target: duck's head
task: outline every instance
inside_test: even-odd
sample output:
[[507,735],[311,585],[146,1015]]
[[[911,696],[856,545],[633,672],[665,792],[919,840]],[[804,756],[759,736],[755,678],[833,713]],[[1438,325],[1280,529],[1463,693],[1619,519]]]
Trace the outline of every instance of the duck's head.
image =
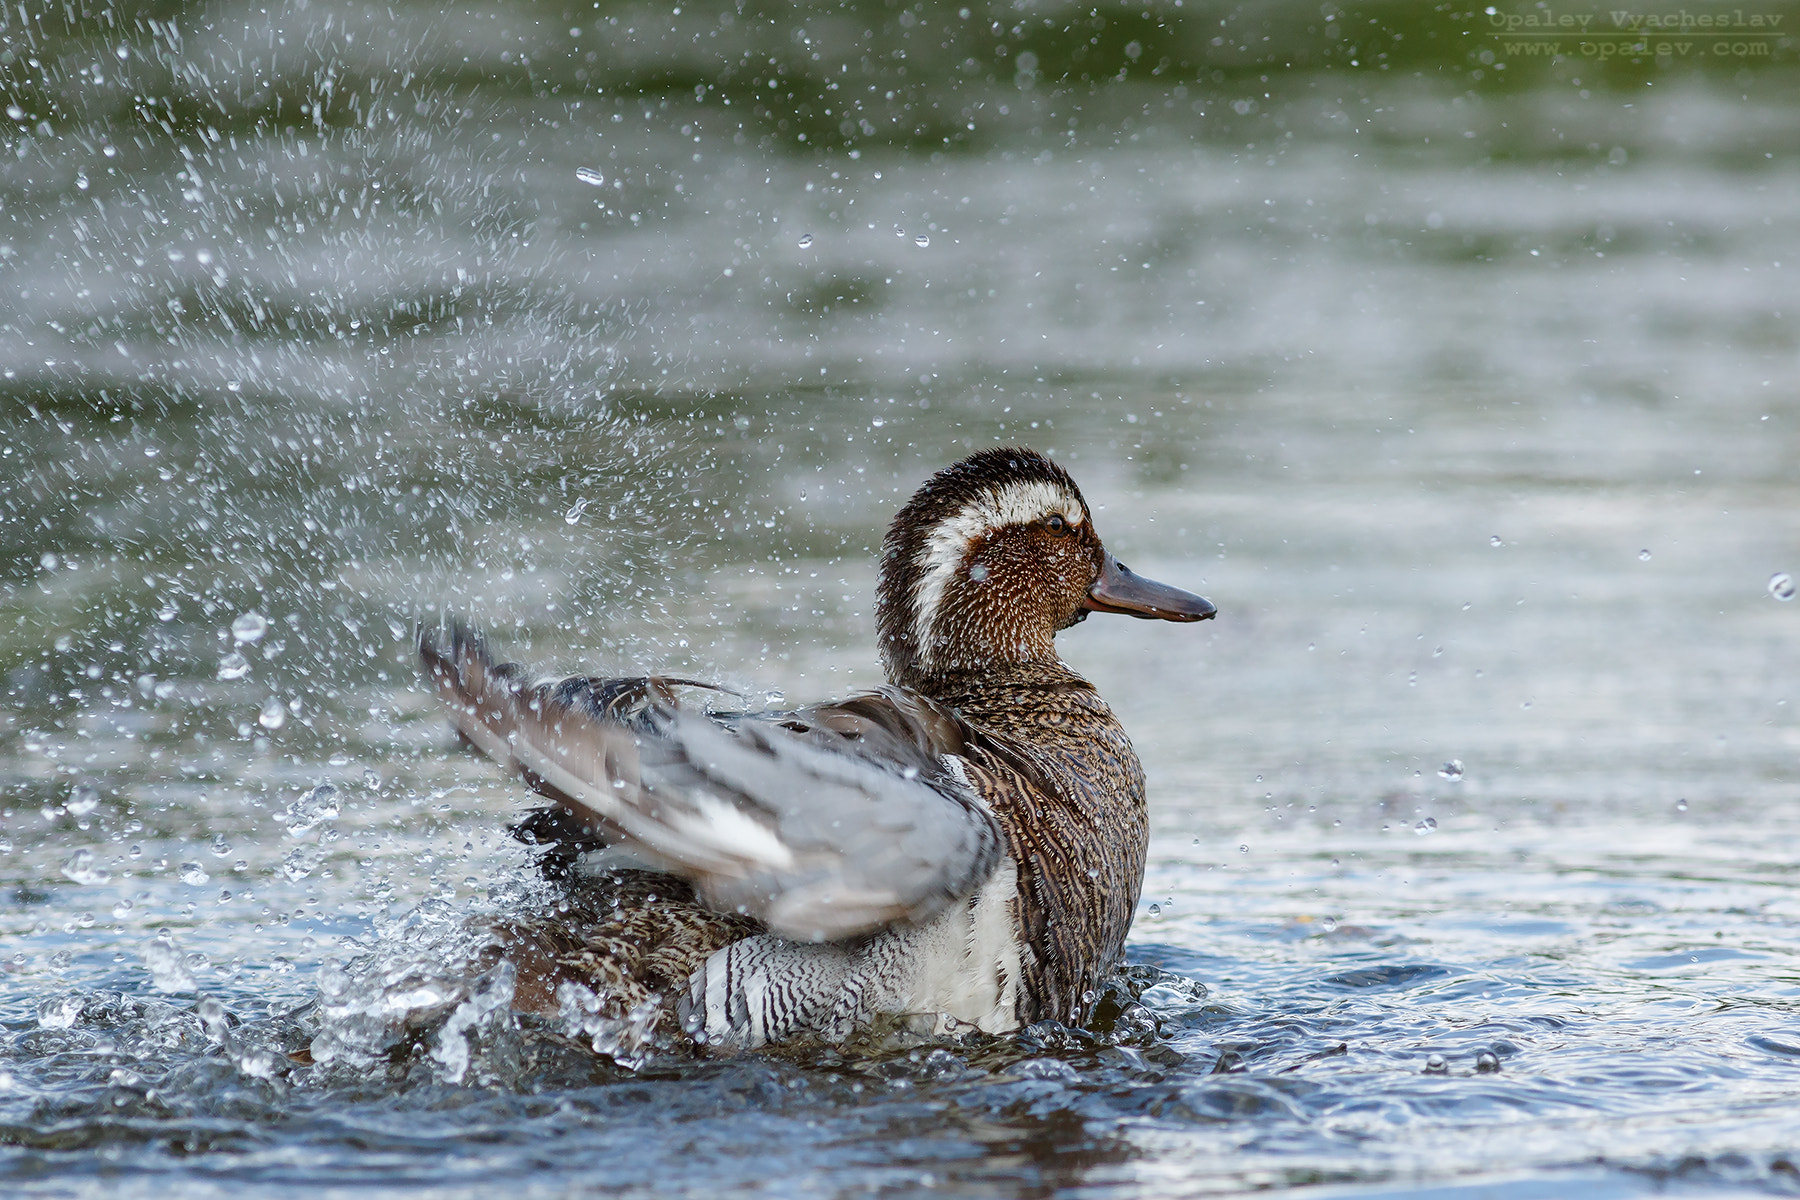
[[1202,597],[1136,576],[1116,561],[1101,543],[1080,490],[1064,470],[1034,450],[1001,448],[978,452],[928,479],[896,517],[884,540],[877,603],[881,656],[890,680],[911,687],[934,675],[1028,662],[1056,662],[1053,634],[1095,612],[1119,612],[1139,617],[1188,622],[1213,617],[1216,608]]

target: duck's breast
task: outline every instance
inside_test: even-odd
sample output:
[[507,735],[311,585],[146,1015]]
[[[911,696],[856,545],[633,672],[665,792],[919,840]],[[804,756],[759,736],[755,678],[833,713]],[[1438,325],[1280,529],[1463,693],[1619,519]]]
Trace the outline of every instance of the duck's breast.
[[871,967],[887,975],[878,959],[894,955],[892,1010],[903,1014],[940,1015],[994,1034],[1019,1026],[1019,998],[1027,950],[1022,936],[1017,903],[1018,869],[1009,855],[977,893],[914,930],[896,933],[888,945],[871,945]]

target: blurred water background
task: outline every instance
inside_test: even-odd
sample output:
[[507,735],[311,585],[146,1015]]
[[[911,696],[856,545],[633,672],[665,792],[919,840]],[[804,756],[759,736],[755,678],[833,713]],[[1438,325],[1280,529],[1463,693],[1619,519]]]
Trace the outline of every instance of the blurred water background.
[[[1800,1191],[1799,609],[1800,409],[1800,92],[1792,5],[1692,7],[1668,30],[1648,11],[1373,3],[602,4],[55,3],[0,8],[0,1179],[8,1195],[635,1194],[1196,1196],[1256,1190],[1464,1197]],[[1081,481],[1110,547],[1141,572],[1209,594],[1222,616],[1198,629],[1094,619],[1061,639],[1133,731],[1150,776],[1156,835],[1125,1015],[1108,1028],[871,1056],[610,1068],[564,1052],[506,1016],[503,979],[456,981],[437,971],[460,920],[530,899],[529,861],[501,832],[521,790],[457,751],[410,665],[410,626],[446,607],[478,616],[516,656],[572,670],[680,669],[800,702],[875,684],[872,554],[891,511],[925,475],[971,449],[1011,441],[1050,450]],[[380,1031],[435,1005],[452,1031],[389,1063]],[[323,1027],[336,1050],[308,1068],[285,1055]]]

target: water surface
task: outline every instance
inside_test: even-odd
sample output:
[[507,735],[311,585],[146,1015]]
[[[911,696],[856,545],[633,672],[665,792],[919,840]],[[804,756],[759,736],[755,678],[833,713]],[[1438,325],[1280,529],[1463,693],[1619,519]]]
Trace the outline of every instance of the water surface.
[[[1800,571],[1795,304],[1800,208],[1790,47],[1763,64],[1494,63],[1474,16],[1291,8],[754,10],[359,9],[310,4],[3,17],[5,75],[17,101],[0,174],[0,672],[0,1177],[15,1195],[566,1192],[1180,1196],[1263,1190],[1504,1196],[1800,1190],[1800,937],[1789,877],[1800,846],[1799,611],[1771,577]],[[1207,593],[1222,616],[1199,628],[1094,619],[1060,638],[1133,732],[1150,778],[1156,841],[1118,1017],[1104,1028],[845,1056],[598,1065],[440,971],[463,921],[537,896],[525,852],[503,836],[521,789],[456,749],[410,665],[410,625],[447,607],[480,617],[506,650],[545,667],[698,672],[798,702],[874,685],[873,552],[889,514],[925,475],[973,448],[1017,440],[1055,453],[1081,481],[1108,545],[1138,571]],[[467,1031],[379,1061],[378,1020],[440,1003]],[[342,1036],[339,1058],[304,1067],[285,1057],[325,1024]]]

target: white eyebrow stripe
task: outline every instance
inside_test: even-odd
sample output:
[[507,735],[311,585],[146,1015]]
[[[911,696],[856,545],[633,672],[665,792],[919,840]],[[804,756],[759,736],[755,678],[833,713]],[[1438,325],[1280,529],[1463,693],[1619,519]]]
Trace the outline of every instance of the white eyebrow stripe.
[[921,664],[929,668],[933,656],[932,633],[946,587],[967,554],[970,544],[983,534],[1007,526],[1034,522],[1059,511],[1071,525],[1081,525],[1086,515],[1082,506],[1062,486],[1040,481],[1023,481],[1011,484],[996,493],[985,493],[933,527],[915,559],[920,572],[913,602],[913,639]]

